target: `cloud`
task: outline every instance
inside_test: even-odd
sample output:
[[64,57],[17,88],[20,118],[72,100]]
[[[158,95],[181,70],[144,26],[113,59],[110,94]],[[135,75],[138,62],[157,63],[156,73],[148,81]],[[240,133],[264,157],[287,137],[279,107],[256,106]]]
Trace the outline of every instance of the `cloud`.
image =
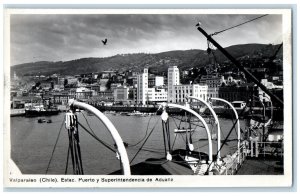
[[[11,32],[11,65],[22,63],[42,60],[53,61],[61,61],[87,57],[100,57],[111,56],[120,53],[129,53],[146,52],[153,53],[174,50],[199,49],[205,49],[207,46],[206,40],[202,34],[196,30],[195,24],[200,20],[204,29],[209,33],[212,33],[249,20],[259,15],[175,15],[158,15],[144,14],[140,15],[130,14],[108,14],[104,15],[98,14],[71,15],[63,14],[57,15],[51,14],[36,15],[38,14],[29,14],[25,15],[11,15],[10,28]],[[271,43],[281,35],[282,23],[281,15],[268,15],[268,16],[215,36],[215,39],[221,43],[224,47],[237,44],[252,43]],[[105,38],[108,38],[108,45],[104,46],[100,41]]]

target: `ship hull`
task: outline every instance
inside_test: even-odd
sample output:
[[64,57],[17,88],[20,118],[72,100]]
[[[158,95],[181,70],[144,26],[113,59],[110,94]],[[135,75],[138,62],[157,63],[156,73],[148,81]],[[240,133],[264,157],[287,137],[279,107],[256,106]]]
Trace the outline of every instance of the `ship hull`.
[[51,110],[41,111],[29,110],[25,110],[25,116],[28,117],[42,116],[46,116],[55,115],[59,114],[59,110]]

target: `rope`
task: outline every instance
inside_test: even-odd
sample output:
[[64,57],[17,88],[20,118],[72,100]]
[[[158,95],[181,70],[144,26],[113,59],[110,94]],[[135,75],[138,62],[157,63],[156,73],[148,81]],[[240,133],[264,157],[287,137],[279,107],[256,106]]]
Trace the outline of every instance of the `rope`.
[[130,162],[131,164],[132,162],[136,157],[138,154],[142,149],[144,145],[154,130],[155,126],[154,126],[145,140],[140,148],[134,156]]
[[107,148],[113,152],[116,153],[116,151],[106,143],[98,138],[98,137],[94,135],[86,128],[79,122],[78,121],[78,125],[80,125],[80,127],[81,127],[89,134],[95,139]]
[[86,117],[82,111],[81,113],[83,116],[88,126],[92,133],[96,136],[95,132],[94,132],[90,126],[90,125]]
[[175,136],[172,146],[172,148],[171,148],[173,152],[173,148],[175,144],[175,142],[177,138],[178,134],[175,134]]
[[68,170],[69,157],[70,151],[70,146],[69,146],[67,154],[67,158],[65,170],[65,176],[67,174]]
[[162,120],[162,128],[163,134],[164,146],[165,154],[167,154],[166,143],[165,129],[164,123]]
[[73,149],[72,134],[70,129],[68,129],[69,144],[69,148],[71,151],[70,150],[72,163],[73,170],[73,174],[77,173],[76,172],[75,169],[75,165],[76,163],[75,162],[73,150]]
[[[206,128],[203,126],[198,125],[200,124],[196,124],[192,122],[189,123],[196,126],[197,126],[201,128]],[[182,120],[173,116],[172,117],[178,120]],[[198,121],[198,123],[199,123],[199,122]]]
[[226,31],[240,26],[253,21],[259,19],[268,15],[269,14],[265,14],[265,15],[260,16],[250,20],[237,25],[231,27],[220,31],[218,31],[210,35],[213,36],[219,34]]
[[[147,136],[148,132],[148,130],[152,116],[150,116],[149,121],[148,120],[146,131],[144,136],[140,141],[135,144],[131,145],[129,145],[129,147],[133,147],[136,146],[142,142]],[[159,119],[159,117],[155,123],[155,125],[158,121]]]
[[84,175],[83,168],[81,153],[80,142],[78,128],[78,119],[76,115],[76,122],[77,120],[76,127],[77,132],[74,133],[75,142],[76,146],[76,153],[78,154],[79,162],[79,166],[80,174]]
[[58,140],[60,136],[61,131],[65,120],[65,118],[62,122],[58,135],[55,142],[54,148],[53,148],[51,156],[47,166],[46,173],[47,174],[51,163],[52,161],[53,156],[58,142]]

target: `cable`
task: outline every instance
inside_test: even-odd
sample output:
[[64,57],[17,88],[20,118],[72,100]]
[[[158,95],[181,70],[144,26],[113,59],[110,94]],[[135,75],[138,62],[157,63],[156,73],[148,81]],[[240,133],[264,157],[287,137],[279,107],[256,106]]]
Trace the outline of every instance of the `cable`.
[[[133,147],[138,145],[139,144],[147,137],[148,131],[148,130],[152,116],[150,116],[150,117],[147,124],[146,132],[143,138],[135,144],[131,145],[129,145],[129,147]],[[158,117],[157,121],[156,121],[154,126],[155,126],[159,119]]]
[[[88,132],[89,134],[102,144],[107,147],[112,149],[112,147],[108,146],[110,145],[106,143],[99,138],[92,129],[87,119],[83,113],[82,114],[85,119],[88,126],[91,131],[92,132]],[[82,124],[79,125],[83,127],[82,128],[86,130],[86,131],[88,130],[84,127],[83,126]],[[114,152],[116,152],[115,150]]]
[[67,174],[68,168],[69,158],[70,150],[70,146],[69,146],[67,154],[67,158],[65,170],[65,176]]
[[138,154],[142,149],[144,145],[154,130],[155,126],[154,126],[149,134],[140,148],[134,156],[130,162],[131,164],[132,162]]
[[234,28],[245,24],[261,18],[266,16],[269,14],[265,14],[265,15],[260,16],[250,20],[237,25],[231,27],[220,31],[218,31],[210,35],[211,36],[213,36],[221,33]]
[[90,126],[90,125],[87,119],[83,113],[84,112],[80,112],[83,116],[86,121],[87,124],[92,133],[96,136],[95,132],[94,132]]
[[47,166],[46,173],[47,175],[52,159],[54,154],[58,141],[62,128],[65,120],[65,118],[62,122],[58,135],[55,142],[54,148],[53,148],[51,156]]
[[116,151],[106,143],[98,138],[98,137],[94,135],[89,131],[88,130],[88,129],[83,126],[80,122],[77,123],[88,133],[95,139],[110,150],[115,153],[116,153]]

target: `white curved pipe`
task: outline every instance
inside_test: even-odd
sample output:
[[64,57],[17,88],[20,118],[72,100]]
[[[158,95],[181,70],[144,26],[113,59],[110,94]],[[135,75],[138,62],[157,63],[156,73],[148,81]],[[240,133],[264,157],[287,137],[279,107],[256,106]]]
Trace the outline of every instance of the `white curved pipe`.
[[68,106],[73,106],[87,110],[95,115],[106,127],[109,131],[111,135],[116,143],[117,147],[117,152],[119,153],[122,167],[125,176],[126,175],[131,175],[130,166],[128,157],[123,141],[118,132],[114,126],[111,122],[104,114],[94,107],[90,105],[85,103],[79,102],[73,99],[70,99],[68,104],[70,105]]
[[238,136],[238,161],[239,163],[240,153],[239,151],[240,147],[240,124],[238,114],[236,110],[232,104],[226,100],[219,98],[212,98],[210,99],[215,100],[223,102],[229,105],[234,112],[237,122]]
[[209,145],[208,143],[209,151],[209,163],[213,162],[212,161],[212,146],[211,135],[208,128],[207,124],[203,118],[197,113],[189,108],[186,107],[181,105],[170,103],[166,104],[165,102],[165,106],[176,108],[178,108],[186,111],[189,112],[194,115],[201,121],[204,126],[207,133],[208,141]]
[[217,162],[219,162],[221,157],[220,151],[221,145],[221,133],[220,124],[217,116],[215,112],[211,106],[205,101],[199,98],[192,96],[187,97],[190,99],[194,99],[197,100],[206,105],[212,114],[214,118],[217,125],[217,129],[218,135],[217,144],[218,148],[216,149],[218,149],[217,154]]

